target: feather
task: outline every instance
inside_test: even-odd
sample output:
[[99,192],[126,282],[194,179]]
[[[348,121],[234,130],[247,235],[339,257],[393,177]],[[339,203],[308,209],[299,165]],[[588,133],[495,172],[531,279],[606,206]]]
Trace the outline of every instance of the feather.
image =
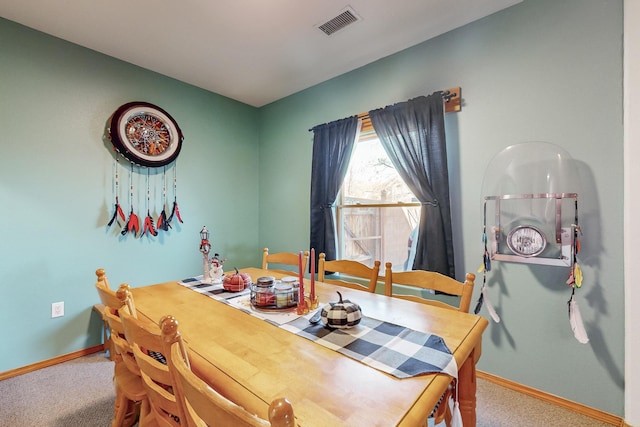
[[482,307],[483,303],[483,296],[482,292],[481,292],[474,310],[474,314],[476,314],[477,315],[480,311]]
[[577,261],[574,265],[574,271],[573,275],[575,279],[575,285],[578,289],[579,288],[583,285],[582,284],[583,277],[581,269]]
[[492,318],[496,323],[500,323],[500,318],[496,311],[495,310],[488,296],[488,293],[486,287],[483,287],[482,292],[483,296],[483,300],[487,308],[487,310]]
[[589,339],[587,335],[579,309],[577,302],[574,299],[572,294],[572,296],[568,303],[569,305],[569,317],[571,328],[573,332],[575,337],[580,343],[585,344],[589,342]]

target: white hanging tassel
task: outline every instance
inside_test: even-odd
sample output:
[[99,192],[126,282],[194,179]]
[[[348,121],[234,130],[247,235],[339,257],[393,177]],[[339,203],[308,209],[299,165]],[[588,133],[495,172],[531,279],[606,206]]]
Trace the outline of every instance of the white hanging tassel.
[[579,309],[578,305],[574,298],[573,293],[568,303],[569,305],[569,317],[570,325],[575,337],[580,343],[585,344],[589,342],[589,339],[587,335]]
[[486,286],[483,286],[482,291],[484,303],[485,303],[487,310],[492,318],[496,323],[500,323],[501,320],[499,316],[495,310],[488,296],[488,294]]
[[456,401],[453,406],[451,423],[451,427],[463,427],[462,418],[459,406],[459,403]]
[[[463,427],[462,417],[459,405],[458,399],[458,395],[457,378],[456,381],[454,392],[450,395],[448,403],[451,409],[451,427]],[[453,398],[455,394],[455,399]]]

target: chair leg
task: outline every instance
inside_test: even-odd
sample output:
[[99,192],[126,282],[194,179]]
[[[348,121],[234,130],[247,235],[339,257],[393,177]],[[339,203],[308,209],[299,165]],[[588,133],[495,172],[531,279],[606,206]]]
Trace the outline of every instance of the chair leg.
[[104,304],[97,304],[93,306],[93,310],[100,315],[103,322],[103,351],[109,351],[110,360],[114,361],[114,354],[113,347],[111,343],[109,327],[108,322],[105,315],[105,308]]
[[114,417],[111,424],[111,427],[122,427],[124,424],[125,418],[129,409],[129,401],[121,390],[116,386],[116,396],[114,404]]
[[157,423],[154,422],[155,418],[154,414],[152,413],[148,399],[144,399],[141,403],[140,407],[138,427],[144,427],[155,426]]
[[131,427],[138,422],[141,410],[141,403],[129,400],[116,384],[116,396],[114,404],[114,417],[111,424],[111,427]]

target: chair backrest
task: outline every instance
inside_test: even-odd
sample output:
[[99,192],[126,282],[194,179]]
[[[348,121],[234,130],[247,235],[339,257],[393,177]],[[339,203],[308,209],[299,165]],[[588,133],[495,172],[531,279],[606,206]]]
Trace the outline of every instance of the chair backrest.
[[[351,260],[326,260],[325,252],[319,255],[318,270],[318,281],[370,292],[375,293],[377,283],[379,279],[380,261],[375,260],[373,268],[359,262]],[[327,278],[326,273],[332,274],[335,273],[339,276],[332,278]],[[364,282],[354,281],[353,279],[364,279]]]
[[269,421],[252,414],[240,406],[220,394],[191,371],[187,349],[179,333],[177,320],[171,317],[165,317],[160,324],[164,341],[170,357],[168,361],[170,369],[181,392],[184,402],[183,406],[186,419],[186,426],[191,427],[221,426],[270,427],[295,427],[295,420],[293,410],[290,402],[283,398],[275,399],[269,407]]
[[133,351],[147,394],[151,411],[158,425],[168,427],[177,427],[181,425],[180,420],[184,419],[183,409],[180,403],[179,390],[174,385],[173,377],[169,370],[168,360],[169,356],[164,349],[163,339],[160,329],[155,323],[145,322],[131,315],[129,308],[126,306],[121,308],[120,313],[126,338]]
[[99,283],[105,287],[110,288],[110,287],[106,274],[105,270],[101,268],[98,268],[95,273],[97,277],[97,283]]
[[[270,270],[279,272],[284,274],[288,274],[298,276],[299,254],[297,253],[285,252],[273,253],[269,254],[269,249],[265,247],[263,251],[262,268],[264,270]],[[274,268],[269,268],[269,263],[273,264],[284,265],[290,265],[294,267],[290,270],[286,270]],[[303,272],[306,272],[309,255],[309,251],[303,251]]]
[[120,296],[130,294],[130,289],[128,283],[121,284],[117,292],[105,287],[104,284],[99,282],[95,284],[101,300],[105,306],[104,315],[105,319],[109,325],[112,356],[117,363],[122,361],[133,374],[141,375],[131,347],[125,337],[125,331],[119,314],[122,309],[127,303],[131,306],[134,306],[132,298],[129,298],[130,301],[123,301]]
[[106,307],[110,307],[116,310],[122,306],[123,302],[119,300],[117,296],[115,291],[110,288],[109,283],[106,277],[105,269],[96,269],[97,282],[94,284],[97,290],[101,301]]
[[118,313],[110,307],[105,307],[105,317],[109,323],[111,344],[113,344],[111,348],[114,354],[115,363],[124,362],[129,371],[140,377],[140,370],[135,359],[133,350],[126,339],[124,329]]
[[[417,270],[398,272],[392,272],[392,264],[388,262],[385,267],[385,295],[405,299],[416,302],[458,310],[464,312],[468,312],[472,296],[475,278],[475,274],[471,273],[467,273],[465,282],[460,282],[452,278],[436,272]],[[431,290],[440,292],[446,294],[459,297],[459,305],[455,306],[442,301],[422,297],[421,290]],[[402,285],[406,289],[410,289],[420,291],[420,295],[403,293],[398,293],[393,285]]]

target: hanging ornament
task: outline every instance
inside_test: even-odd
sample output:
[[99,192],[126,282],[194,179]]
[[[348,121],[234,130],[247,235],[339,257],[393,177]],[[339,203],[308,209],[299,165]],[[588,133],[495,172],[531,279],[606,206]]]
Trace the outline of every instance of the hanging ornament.
[[571,296],[568,302],[568,310],[570,325],[575,337],[580,343],[585,344],[589,342],[589,339],[585,329],[580,311],[577,303],[575,300],[575,287],[572,291]]
[[173,181],[174,193],[174,199],[171,213],[167,221],[168,221],[170,224],[174,217],[174,214],[180,223],[184,223],[180,215],[177,200],[177,168],[174,164],[174,177]]
[[168,231],[171,227],[170,223],[167,218],[166,211],[166,166],[163,166],[163,176],[162,199],[162,209],[161,213],[158,218],[157,223],[157,229],[160,230]]
[[483,272],[483,283],[478,301],[474,310],[475,315],[479,313],[484,303],[492,319],[498,324],[501,320],[489,298],[486,283],[487,272],[491,270],[491,258],[488,249],[488,240],[486,232],[486,200],[484,206],[484,221],[482,238],[484,246],[483,261],[477,272]]
[[154,236],[157,236],[157,232],[154,226],[153,220],[150,214],[150,198],[149,175],[149,169],[147,169],[147,176],[146,180],[147,190],[147,201],[146,199],[147,216],[145,217],[143,231],[141,236],[145,234],[149,233]]
[[130,208],[129,218],[125,227],[120,234],[125,235],[130,232],[132,232],[135,238],[139,232],[140,228],[140,222],[138,216],[134,213],[133,202],[134,197],[133,174],[133,163],[131,163],[131,167],[129,176],[130,194],[129,196]]
[[571,296],[568,302],[568,311],[570,326],[577,341],[584,344],[589,343],[589,339],[585,329],[580,311],[577,303],[575,299],[575,289],[581,287],[583,278],[582,271],[578,263],[577,256],[580,249],[579,237],[578,235],[581,231],[578,220],[577,198],[575,204],[575,223],[572,225],[573,229],[573,236],[574,242],[572,259],[573,263],[567,283],[572,288],[571,292]]
[[[169,231],[174,216],[181,223],[183,222],[178,206],[176,192],[177,187],[176,170],[174,165],[174,198],[171,214],[167,216],[166,177],[166,167],[175,161],[180,153],[184,137],[178,124],[168,112],[153,104],[146,102],[128,102],[117,108],[108,120],[105,133],[117,154],[114,164],[114,191],[115,195],[114,212],[108,223],[108,227],[116,222],[122,227],[121,235],[132,233],[136,238],[146,234],[157,236],[158,230]],[[134,211],[134,195],[133,180],[134,164],[140,167],[163,167],[162,208],[155,225],[150,210],[150,173],[147,169],[147,198],[146,202],[147,214],[142,223]],[[120,155],[129,160],[131,166],[129,179],[130,183],[130,212],[127,219],[119,203],[118,159]]]
[[120,227],[120,223],[117,217],[122,218],[123,224],[126,220],[125,216],[120,206],[118,198],[119,194],[119,183],[118,166],[118,162],[117,157],[114,161],[114,189],[115,199],[114,210],[113,215],[108,223],[108,228],[116,221]]

